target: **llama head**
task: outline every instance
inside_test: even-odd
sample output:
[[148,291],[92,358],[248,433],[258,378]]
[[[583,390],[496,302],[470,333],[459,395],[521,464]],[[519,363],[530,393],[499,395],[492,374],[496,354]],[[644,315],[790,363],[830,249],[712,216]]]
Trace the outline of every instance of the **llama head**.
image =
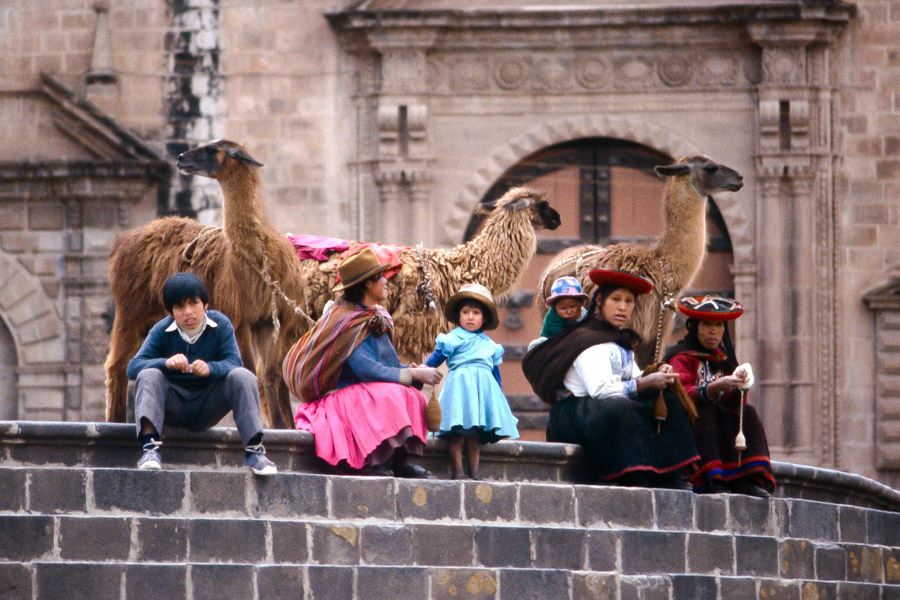
[[493,215],[502,210],[513,213],[527,210],[532,224],[536,229],[541,228],[552,230],[558,228],[561,222],[559,213],[551,207],[546,197],[543,193],[533,189],[521,187],[509,189],[502,197],[494,201],[482,204],[477,210],[483,214]]
[[217,140],[183,153],[178,156],[176,164],[179,170],[187,174],[215,178],[222,173],[224,167],[231,161],[236,161],[252,167],[262,167],[263,164],[251,157],[244,147],[238,143],[227,140]]
[[723,191],[735,192],[743,188],[743,176],[735,170],[716,162],[705,156],[694,156],[680,159],[677,163],[671,165],[654,167],[657,174],[667,177],[674,177],[685,176],[690,184],[696,191],[700,197],[705,198],[716,192]]

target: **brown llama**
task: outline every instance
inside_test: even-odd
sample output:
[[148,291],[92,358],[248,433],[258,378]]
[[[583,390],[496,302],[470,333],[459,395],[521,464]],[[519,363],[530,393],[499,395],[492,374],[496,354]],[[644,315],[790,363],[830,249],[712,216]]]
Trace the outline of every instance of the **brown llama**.
[[124,233],[114,243],[109,262],[109,278],[115,305],[115,314],[106,366],[107,380],[106,419],[123,423],[126,417],[127,378],[124,371],[152,325],[166,314],[161,295],[164,280],[178,271],[189,271],[198,275],[207,286],[210,306],[226,314],[233,323],[236,338],[245,366],[259,375],[263,418],[268,426],[287,427],[292,423],[288,391],[281,377],[281,360],[289,347],[308,327],[310,322],[290,299],[302,298],[303,290],[294,250],[286,238],[272,229],[263,216],[258,168],[262,166],[240,145],[231,141],[219,140],[184,153],[178,157],[177,166],[182,172],[217,179],[223,194],[223,229],[206,227],[191,219],[175,217],[163,218]]
[[[408,363],[421,361],[433,350],[436,334],[450,329],[442,314],[442,306],[463,284],[476,282],[485,286],[497,297],[511,290],[518,282],[536,250],[535,228],[556,229],[560,224],[560,216],[541,192],[525,188],[512,188],[496,201],[480,206],[478,211],[486,217],[480,232],[469,241],[449,249],[413,248],[399,251],[399,257],[403,264],[398,273],[388,280],[388,298],[384,306],[393,317],[396,327],[392,338],[401,360]],[[304,311],[313,316],[320,315],[326,302],[333,298],[338,252],[323,263],[310,259],[300,261],[306,288]]]
[[[657,351],[657,340],[671,329],[674,313],[662,313],[661,303],[669,297],[677,299],[678,295],[689,286],[699,270],[706,255],[707,238],[706,221],[707,198],[719,191],[737,192],[743,185],[743,178],[737,171],[703,156],[694,156],[681,159],[673,165],[656,167],[656,173],[669,178],[664,193],[665,230],[657,244],[651,247],[625,242],[609,246],[585,245],[567,249],[556,256],[542,273],[539,288],[543,299],[549,295],[549,287],[557,277],[574,276],[580,280],[586,293],[591,295],[595,287],[587,275],[592,268],[608,268],[621,269],[645,276],[655,284],[652,292],[638,297],[630,326],[640,334],[644,341],[637,355],[638,364],[645,365],[654,362]],[[659,317],[664,314],[662,325]]]

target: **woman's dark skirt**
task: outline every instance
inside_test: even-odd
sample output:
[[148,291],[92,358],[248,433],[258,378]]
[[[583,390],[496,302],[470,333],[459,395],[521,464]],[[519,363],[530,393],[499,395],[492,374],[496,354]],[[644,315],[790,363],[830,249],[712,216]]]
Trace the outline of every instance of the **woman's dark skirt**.
[[687,417],[674,395],[666,391],[664,396],[668,412],[667,419],[661,423],[657,434],[657,422],[654,418],[654,404],[659,393],[654,390],[643,392],[632,398],[594,400],[589,397],[573,397],[555,403],[550,411],[547,433],[548,441],[580,444],[585,448],[596,476],[601,480],[612,480],[633,472],[663,474],[687,467],[699,458],[698,453]]
[[744,403],[743,428],[747,448],[739,453],[734,446],[739,427],[739,402],[726,403],[697,403],[698,417],[693,426],[694,437],[701,456],[697,471],[690,479],[695,491],[701,492],[709,490],[713,481],[728,483],[745,478],[761,486],[771,493],[775,487],[775,480],[772,472],[766,436],[758,414],[752,405]]

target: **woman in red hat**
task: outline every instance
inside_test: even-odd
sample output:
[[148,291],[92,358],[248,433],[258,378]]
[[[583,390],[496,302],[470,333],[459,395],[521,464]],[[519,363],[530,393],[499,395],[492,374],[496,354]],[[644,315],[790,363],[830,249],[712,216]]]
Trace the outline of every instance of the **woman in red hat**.
[[326,310],[317,323],[289,351],[283,363],[283,376],[293,396],[300,400],[295,417],[296,427],[314,433],[317,455],[332,465],[374,475],[431,478],[429,471],[406,461],[407,454],[423,454],[427,434],[424,417],[426,399],[419,390],[423,384],[437,384],[442,376],[435,368],[401,364],[390,338],[394,322],[380,304],[386,300],[386,282],[382,272],[389,266],[380,264],[372,249],[365,249],[344,259],[337,268],[341,282],[333,291],[343,291],[343,297]]
[[588,275],[598,287],[592,298],[588,319],[533,348],[523,359],[523,371],[538,395],[551,406],[547,431],[547,440],[580,444],[585,448],[595,475],[599,480],[624,485],[690,489],[683,472],[699,458],[686,415],[675,396],[666,390],[662,392],[668,413],[664,422],[656,420],[653,407],[661,392],[677,377],[667,364],[657,372],[643,377],[634,359],[634,349],[640,342],[639,334],[627,327],[634,309],[636,296],[652,290],[652,282],[642,277],[618,270],[594,269]]
[[[752,386],[752,369],[747,365],[738,365],[726,323],[743,315],[743,307],[733,299],[716,296],[683,297],[678,304],[679,310],[688,317],[686,324],[688,334],[666,353],[666,361],[673,366],[687,392],[695,402],[698,416],[693,425],[695,440],[701,455],[699,467],[690,480],[696,492],[736,492],[767,498],[775,487],[766,437],[761,421],[753,406],[742,402],[741,390]],[[736,445],[739,432],[742,436]]]

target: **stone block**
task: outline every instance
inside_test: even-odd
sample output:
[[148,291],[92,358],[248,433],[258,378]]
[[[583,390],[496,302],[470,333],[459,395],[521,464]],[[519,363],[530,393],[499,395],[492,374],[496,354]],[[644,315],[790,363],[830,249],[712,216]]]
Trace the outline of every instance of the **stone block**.
[[[370,525],[361,527],[359,537],[359,546],[362,560],[365,564],[374,565],[410,565],[416,562],[423,564],[431,564],[426,560],[420,562],[418,554],[413,552],[413,532],[411,527],[400,524],[393,525]],[[426,548],[426,554],[435,553],[444,548],[444,540],[440,539],[427,540],[423,542],[439,548]]]
[[761,579],[759,582],[759,597],[769,600],[800,600],[800,587],[797,581],[788,581],[773,579]]
[[585,566],[586,530],[579,528],[575,529],[563,528],[534,528],[531,532],[535,554],[534,566],[538,568],[549,569],[583,570]]
[[7,600],[32,600],[32,577],[29,568],[24,565],[11,563],[4,564],[0,563],[0,598]]
[[420,524],[412,526],[412,533],[413,555],[415,564],[426,566],[472,566],[475,542],[474,537],[476,530],[469,526]]
[[354,565],[359,564],[360,559],[359,540],[359,531],[355,526],[336,523],[327,524],[310,523],[309,527],[312,538],[312,560],[321,564],[333,564],[337,565],[348,564]]
[[881,587],[882,595],[881,600],[896,600],[900,599],[900,585],[886,585]]
[[758,535],[773,535],[773,530],[769,515],[769,504],[767,500],[739,494],[728,495],[730,530],[737,534]]
[[870,510],[867,514],[868,536],[868,543],[894,547],[900,546],[900,513],[877,510]]
[[308,562],[308,547],[307,542],[308,536],[306,523],[301,521],[287,521],[273,520],[268,523],[271,530],[273,560],[277,563],[303,564]]
[[466,519],[482,521],[515,521],[517,517],[517,484],[493,482],[465,482],[463,489],[463,511]]
[[485,526],[480,526],[475,528],[474,536],[476,563],[481,566],[492,567],[504,567],[523,568],[531,566],[531,554],[529,529],[521,527]]
[[837,600],[882,600],[881,590],[881,586],[872,584],[867,584],[847,582],[837,582],[837,592],[836,596]]
[[462,494],[463,486],[457,485],[456,482],[444,481],[398,480],[396,500],[398,513],[401,519],[420,519],[433,521],[443,519],[457,519],[461,518]]
[[265,522],[257,520],[211,519],[195,519],[190,522],[189,545],[190,561],[195,562],[225,562],[254,563],[262,561],[266,556],[266,531]]
[[653,498],[652,491],[648,489],[624,489],[620,487],[592,486],[576,486],[576,493],[580,525],[587,527],[603,526],[614,527],[644,527],[653,521]]
[[25,228],[26,212],[25,205],[21,203],[4,203],[0,208],[0,229],[5,230],[20,230]]
[[687,544],[687,572],[699,574],[711,574],[734,575],[734,558],[733,537],[729,535],[714,535],[689,533]]
[[617,578],[616,574],[610,574],[591,572],[572,573],[572,600],[620,600]]
[[187,565],[162,565],[128,564],[125,568],[125,581],[126,597],[130,600],[159,600],[163,598],[189,598],[186,585]]
[[303,567],[298,565],[288,566],[258,565],[257,570],[257,598],[268,600],[295,600],[303,598],[306,579]]
[[121,593],[121,585],[123,566],[115,564],[79,563],[37,563],[35,567],[35,597],[51,599],[63,598],[69,600],[96,600],[100,598],[119,598]]
[[568,596],[568,575],[566,571],[556,570],[522,569],[502,569],[499,576],[501,595],[501,600],[545,600],[549,598],[563,598]]
[[94,561],[125,560],[129,555],[131,544],[131,519],[120,517],[61,517],[59,521],[59,544],[60,555],[63,559],[85,561]]
[[838,541],[838,509],[839,505],[819,502],[797,500],[792,502],[791,513],[791,537],[813,540]]
[[884,580],[886,584],[900,584],[900,548],[896,547],[892,548],[883,548],[884,570]]
[[[94,472],[93,481],[94,505],[101,510],[115,510],[154,515],[163,515],[176,513],[182,509],[185,489],[185,473],[174,471],[143,471],[135,469],[99,469]],[[163,446],[163,460],[165,460],[165,451]]]
[[815,549],[812,543],[806,540],[789,539],[781,542],[779,552],[779,565],[781,579],[815,579]]
[[694,512],[695,526],[698,530],[706,532],[719,531],[725,531],[727,527],[727,501],[725,496],[721,495],[699,495],[694,498]]
[[498,590],[497,575],[495,571],[479,569],[472,569],[458,568],[450,569],[434,568],[430,570],[432,600],[481,600],[496,599]]
[[619,536],[619,532],[599,530],[587,530],[585,542],[588,556],[588,569],[592,571],[615,571],[617,568],[617,563]]
[[844,545],[847,552],[847,580],[857,582],[866,582],[879,583],[883,581],[883,562],[882,549],[877,547],[872,547],[857,545]]
[[657,489],[653,491],[655,503],[656,523],[659,529],[668,530],[683,530],[691,528],[693,521],[693,502],[695,497],[691,492]]
[[137,523],[137,536],[138,546],[136,550],[137,560],[151,562],[166,562],[171,563],[182,562],[187,559],[187,548],[190,531],[190,522],[185,519],[155,518],[138,518]]
[[685,573],[686,537],[685,533],[649,531],[623,531],[621,535],[621,567],[622,573],[628,575],[662,573]]
[[428,569],[417,567],[358,567],[357,572],[357,599],[362,600],[392,600],[398,598],[428,598]]
[[227,590],[227,596],[231,598],[254,598],[254,569],[252,565],[210,564],[196,564],[191,566],[191,579],[193,590],[193,600],[223,600],[223,590]]
[[40,558],[53,549],[54,541],[54,532],[53,517],[45,516],[32,516],[2,515],[0,519],[0,559],[18,562],[29,562]]
[[847,572],[847,552],[843,547],[835,544],[818,545],[815,549],[816,580],[845,580]]
[[257,500],[253,513],[258,516],[284,517],[295,518],[299,515],[327,517],[327,499],[326,492],[327,476],[283,473],[275,477],[258,477],[254,478]]
[[240,472],[193,471],[189,473],[190,504],[191,511],[201,514],[247,514],[247,501],[246,497],[247,483],[247,474]]
[[330,502],[331,506],[330,516],[337,519],[350,518],[377,518],[394,519],[396,515],[394,484],[394,478],[340,477],[334,477],[332,481]]
[[670,586],[670,582],[668,577],[652,577],[648,576],[632,577],[624,576],[620,578],[621,600],[669,600]]
[[833,582],[811,581],[801,582],[800,588],[800,592],[802,600],[836,600],[837,596],[837,583]]
[[839,509],[839,519],[840,541],[854,543],[866,543],[868,539],[867,522],[867,518],[866,511],[860,508],[848,506],[841,506]]
[[28,207],[28,220],[29,228],[33,230],[61,230],[64,222],[63,215],[63,208],[59,206],[37,204]]
[[349,598],[353,598],[353,585],[354,573],[351,567],[308,565],[307,570],[308,600],[327,600]]
[[720,577],[719,582],[720,598],[723,600],[753,599],[757,598],[756,591],[756,579],[751,577]]
[[718,600],[718,588],[716,582],[716,578],[712,576],[690,575],[675,575],[672,579],[672,596],[675,598],[681,598],[693,600]]
[[86,471],[82,469],[32,469],[29,474],[30,481],[29,510],[44,514],[67,513],[83,513],[86,508]]
[[753,536],[735,536],[736,575],[749,575],[775,577],[778,573],[778,543],[774,538]]
[[27,472],[25,469],[9,468],[2,468],[0,471],[0,488],[3,492],[0,496],[0,511],[17,512],[26,508],[26,500],[25,496],[26,486],[26,476]]
[[524,484],[519,487],[519,517],[521,521],[530,523],[545,524],[576,525],[575,496],[573,486]]

